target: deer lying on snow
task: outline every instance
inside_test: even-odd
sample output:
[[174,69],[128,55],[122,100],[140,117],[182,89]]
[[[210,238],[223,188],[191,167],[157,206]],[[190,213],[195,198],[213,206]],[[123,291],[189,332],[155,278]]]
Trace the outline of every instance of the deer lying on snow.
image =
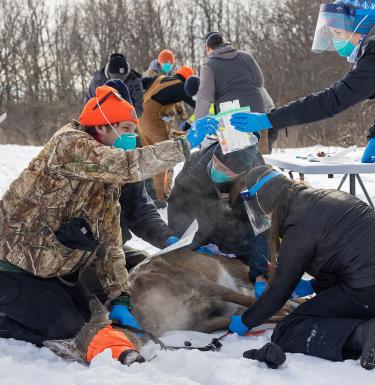
[[235,313],[240,307],[249,307],[254,301],[252,295],[247,273],[248,267],[238,261],[222,256],[210,256],[193,252],[188,250],[179,250],[147,260],[132,270],[129,277],[132,289],[133,313],[145,329],[157,336],[168,330],[191,330],[209,333],[226,328],[229,324],[231,315]]
[[[222,256],[210,256],[193,252],[188,250],[178,250],[156,257],[151,257],[134,268],[129,275],[132,291],[133,313],[143,329],[157,336],[168,330],[190,330],[208,333],[220,330],[226,329],[229,324],[231,315],[238,311],[242,311],[255,302],[247,274],[248,267],[239,261]],[[90,322],[84,326],[77,336],[71,340],[55,341],[49,341],[44,344],[57,354],[64,357],[83,361],[85,356],[88,344],[97,329],[111,323],[107,317],[107,309],[97,300],[93,300],[91,308],[92,313]],[[142,341],[131,332],[126,331],[127,336],[131,339],[138,349],[142,346]],[[291,308],[286,307],[273,320],[283,318]]]

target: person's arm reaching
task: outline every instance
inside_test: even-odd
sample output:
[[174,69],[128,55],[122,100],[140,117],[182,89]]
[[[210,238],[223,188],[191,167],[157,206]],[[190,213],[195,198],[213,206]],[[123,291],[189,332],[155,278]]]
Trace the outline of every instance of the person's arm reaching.
[[[313,256],[315,243],[309,236],[307,231],[299,226],[295,225],[289,227],[284,234],[282,243],[279,251],[275,276],[267,289],[257,302],[244,312],[240,319],[236,320],[241,322],[246,329],[250,329],[264,323],[280,309],[290,297],[303,275],[310,260]],[[238,332],[234,328],[230,328],[234,332]]]
[[140,181],[148,178],[155,174],[163,172],[185,159],[185,151],[183,141],[178,139],[165,141],[131,151],[126,151],[101,144],[89,135],[83,132],[73,129],[57,136],[48,144],[55,147],[51,153],[53,154],[48,161],[46,167],[51,174],[55,173],[77,179],[85,179],[105,183],[123,184]]
[[[138,237],[150,243],[154,246],[160,248],[164,248],[166,244],[166,240],[170,237],[175,235],[165,222],[163,221],[152,200],[149,196],[145,188],[144,182],[128,184],[123,186],[120,198],[122,223],[124,222],[128,224],[130,230]],[[125,220],[123,221],[123,216]]]
[[274,110],[268,114],[255,114],[239,113],[232,116],[231,122],[238,130],[246,132],[253,132],[271,128],[280,128],[319,121],[333,116],[370,97],[375,94],[375,46],[366,50],[364,54],[358,61],[351,71],[342,79],[336,82],[329,88],[323,91],[309,95],[280,108]]

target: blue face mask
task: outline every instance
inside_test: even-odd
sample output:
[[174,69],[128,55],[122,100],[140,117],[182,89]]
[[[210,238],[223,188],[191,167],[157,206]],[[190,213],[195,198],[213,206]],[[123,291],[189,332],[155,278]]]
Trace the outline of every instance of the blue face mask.
[[136,147],[136,134],[132,133],[124,133],[119,136],[113,143],[113,147],[125,150],[125,151],[134,150]]
[[211,168],[210,175],[212,182],[217,183],[227,183],[232,181],[231,177],[228,176],[225,172],[218,170],[212,166]]
[[349,57],[352,53],[354,50],[356,46],[351,42],[347,40],[333,39],[333,45],[338,54],[343,57]]
[[161,69],[164,74],[165,74],[169,73],[172,69],[173,68],[173,64],[169,63],[164,63],[161,65]]

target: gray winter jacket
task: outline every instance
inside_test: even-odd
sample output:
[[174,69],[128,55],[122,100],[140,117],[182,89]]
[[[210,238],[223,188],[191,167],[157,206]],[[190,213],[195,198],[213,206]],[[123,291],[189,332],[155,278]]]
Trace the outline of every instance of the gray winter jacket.
[[250,54],[237,50],[231,45],[227,44],[218,48],[210,54],[206,62],[202,67],[200,75],[200,87],[197,96],[196,108],[195,113],[197,119],[202,117],[208,114],[211,103],[215,103],[216,111],[219,111],[219,104],[221,103],[238,99],[241,106],[250,106],[251,110],[255,112],[264,112],[265,108],[262,90],[264,83],[262,71],[255,60]]
[[[143,90],[141,76],[134,70],[130,70],[128,77],[125,81],[125,83],[129,90],[130,95],[138,117],[142,116],[143,110]],[[109,80],[105,73],[105,67],[95,73],[87,91],[85,97],[85,103],[90,99],[95,96],[97,87],[104,85],[107,80]]]

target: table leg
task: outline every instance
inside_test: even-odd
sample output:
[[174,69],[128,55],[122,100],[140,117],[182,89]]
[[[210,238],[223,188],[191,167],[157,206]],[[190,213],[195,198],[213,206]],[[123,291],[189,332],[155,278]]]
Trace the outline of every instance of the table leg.
[[347,178],[348,174],[345,174],[342,179],[337,189],[338,190],[340,190]]
[[349,174],[349,182],[350,194],[354,196],[356,195],[356,185],[355,187],[356,181],[356,174]]
[[362,180],[358,174],[356,174],[356,177],[363,191],[368,202],[370,206],[374,209],[374,205],[366,189]]

